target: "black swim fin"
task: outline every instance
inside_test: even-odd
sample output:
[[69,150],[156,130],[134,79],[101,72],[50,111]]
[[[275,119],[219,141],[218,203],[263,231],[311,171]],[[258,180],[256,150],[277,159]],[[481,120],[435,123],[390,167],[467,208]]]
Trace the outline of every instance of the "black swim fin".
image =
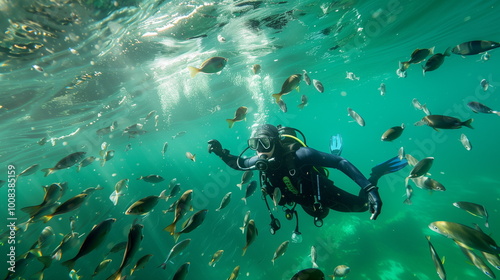
[[379,178],[386,174],[392,173],[400,170],[406,166],[408,165],[408,161],[405,159],[400,160],[398,156],[396,156],[386,161],[376,165],[371,170],[370,178],[368,179],[373,185],[377,185]]

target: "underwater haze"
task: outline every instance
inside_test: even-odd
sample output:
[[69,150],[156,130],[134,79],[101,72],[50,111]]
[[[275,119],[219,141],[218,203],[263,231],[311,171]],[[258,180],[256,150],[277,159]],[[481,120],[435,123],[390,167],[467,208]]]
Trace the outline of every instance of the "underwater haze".
[[[176,270],[187,262],[191,263],[185,279],[228,279],[236,266],[240,266],[238,280],[289,279],[301,269],[311,268],[311,245],[317,248],[319,269],[329,276],[338,264],[350,267],[348,280],[439,279],[428,248],[427,235],[444,261],[447,279],[488,279],[484,273],[471,264],[453,241],[433,232],[427,225],[435,221],[450,221],[473,227],[474,222],[495,240],[500,240],[500,147],[500,117],[496,114],[474,113],[467,104],[474,100],[500,112],[500,50],[491,49],[486,53],[463,56],[452,52],[438,69],[423,73],[422,67],[429,58],[397,75],[401,62],[408,61],[415,49],[431,49],[442,54],[459,44],[473,40],[499,41],[499,1],[400,0],[199,1],[0,0],[0,139],[1,180],[8,181],[9,169],[17,174],[36,163],[40,169],[0,187],[0,217],[5,225],[1,231],[1,277],[8,279],[9,255],[13,245],[17,260],[30,250],[46,226],[53,228],[54,240],[40,251],[47,257],[71,230],[70,217],[75,218],[74,231],[83,234],[78,245],[68,249],[44,271],[43,279],[70,279],[69,269],[60,263],[76,256],[79,246],[95,225],[109,218],[117,219],[106,238],[97,248],[77,261],[74,270],[83,279],[90,279],[100,261],[112,258],[111,263],[93,279],[106,279],[121,266],[123,251],[108,253],[115,244],[126,241],[133,222],[144,224],[140,246],[124,271],[126,275],[142,255],[153,254],[146,266],[125,279],[173,279]],[[267,123],[293,127],[305,133],[308,146],[328,153],[331,135],[342,134],[344,156],[368,177],[373,166],[398,154],[400,147],[416,158],[435,157],[428,175],[445,186],[446,191],[429,191],[413,186],[412,205],[405,204],[405,179],[412,167],[383,177],[377,184],[384,204],[378,220],[370,220],[370,213],[330,212],[322,227],[316,227],[311,217],[298,207],[302,242],[292,242],[295,220],[288,221],[281,207],[270,209],[283,226],[273,236],[269,230],[270,217],[259,188],[244,204],[245,187],[238,189],[243,172],[230,169],[216,156],[207,152],[207,140],[216,139],[235,156],[243,151],[255,125]],[[44,199],[44,186],[66,181],[68,188],[59,202],[67,201],[89,187],[103,187],[89,195],[79,208],[51,219],[30,224],[26,231],[16,230],[13,239],[6,239],[11,221],[20,226],[31,217],[22,208],[40,204]],[[187,190],[192,190],[192,211],[179,221],[177,228],[193,213],[207,208],[206,220],[196,229],[180,236],[179,240],[192,239],[184,251],[167,262],[165,269],[160,268],[176,241],[164,228],[174,220],[174,212],[163,212]],[[169,182],[175,178],[181,192],[166,202],[162,199],[147,216],[124,215],[132,202],[170,189]],[[464,121],[472,118],[472,128],[442,129],[414,125],[427,115],[411,103],[415,98],[435,115],[448,115]],[[305,72],[324,86],[324,93],[302,80],[298,89],[282,96],[288,110],[277,105],[272,95],[279,92],[287,77]],[[78,163],[46,176],[42,169],[54,167],[61,159],[77,151],[98,159],[77,171]],[[187,66],[198,67],[211,56],[228,59],[222,71],[191,76]],[[489,213],[489,228],[483,220],[453,206],[458,200],[482,204]],[[239,229],[248,210],[259,234],[242,257],[247,236]],[[356,194],[360,188],[340,171],[330,169],[330,178],[341,188]],[[36,257],[30,257],[28,266],[17,267],[19,279],[28,279],[45,267]],[[393,141],[380,141],[387,128],[405,125],[402,135]],[[121,179],[131,180],[115,206],[109,197]],[[240,106],[248,107],[246,118],[229,129],[227,119],[232,119]],[[285,254],[271,263],[275,250],[284,241],[291,241]],[[153,184],[137,178],[158,174],[166,180]],[[347,114],[350,107],[367,123],[362,127]],[[207,265],[217,250],[225,250],[215,267]],[[228,206],[216,212],[224,195],[232,193]],[[464,133],[472,145],[470,151],[459,141]],[[302,94],[308,97],[308,104],[300,109]],[[262,68],[256,75],[252,69],[256,63]],[[488,89],[480,84],[483,79],[489,83]],[[193,162],[185,153],[196,155]],[[257,171],[251,180],[259,180]]]

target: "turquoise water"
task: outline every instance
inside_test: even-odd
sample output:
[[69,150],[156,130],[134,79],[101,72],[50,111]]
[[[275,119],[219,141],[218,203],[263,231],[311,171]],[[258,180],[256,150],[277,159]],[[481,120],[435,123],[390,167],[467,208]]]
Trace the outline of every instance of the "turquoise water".
[[[77,172],[75,166],[45,177],[41,171],[18,179],[16,186],[16,216],[18,224],[30,218],[19,208],[39,204],[43,199],[42,186],[67,181],[69,189],[60,201],[65,201],[89,187],[102,186],[75,212],[64,214],[45,224],[36,223],[16,235],[18,257],[29,249],[45,226],[53,227],[57,239],[41,252],[48,255],[70,229],[69,216],[77,216],[76,231],[83,234],[108,217],[118,219],[102,246],[78,261],[75,270],[87,280],[112,246],[126,239],[134,218],[123,213],[135,200],[160,193],[176,177],[182,191],[193,189],[193,210],[209,209],[205,222],[197,229],[179,239],[192,238],[190,245],[163,270],[158,268],[175,242],[163,229],[173,220],[173,213],[162,214],[174,200],[160,202],[144,220],[144,238],[132,264],[145,253],[154,255],[146,266],[127,279],[171,279],[177,268],[187,261],[191,263],[187,279],[227,279],[236,265],[241,267],[239,279],[289,279],[299,270],[311,267],[309,252],[312,245],[318,249],[318,265],[328,276],[340,263],[352,267],[348,279],[438,279],[424,235],[429,235],[440,256],[445,256],[448,279],[479,279],[487,277],[467,261],[453,242],[427,229],[430,222],[441,220],[484,226],[484,221],[452,206],[454,201],[469,201],[484,205],[490,214],[490,228],[485,231],[498,240],[499,170],[499,116],[473,113],[465,104],[475,100],[500,111],[498,50],[490,50],[491,58],[485,62],[480,55],[463,57],[451,54],[439,69],[422,75],[421,65],[411,65],[405,78],[397,77],[398,62],[408,60],[414,49],[435,47],[436,53],[469,40],[499,40],[498,23],[500,8],[496,1],[375,1],[297,1],[244,4],[231,1],[132,1],[103,3],[96,1],[0,1],[0,82],[3,90],[0,99],[2,121],[0,155],[5,173],[0,178],[7,181],[7,164],[15,165],[17,173],[35,163],[44,168],[53,167],[62,157],[81,150],[98,158],[102,142],[107,142],[116,155],[103,166],[97,161]],[[302,243],[290,243],[286,254],[271,264],[274,251],[283,241],[290,240],[295,223],[286,220],[280,208],[273,212],[283,226],[274,236],[269,233],[269,215],[258,191],[245,204],[239,199],[245,194],[236,187],[243,173],[229,169],[215,156],[207,153],[207,140],[217,139],[235,155],[244,149],[253,125],[261,122],[296,127],[306,134],[309,146],[328,152],[329,137],[340,132],[344,141],[343,155],[368,176],[373,165],[396,155],[400,146],[416,158],[435,157],[430,176],[443,184],[447,191],[433,193],[414,187],[412,206],[403,204],[405,191],[404,178],[411,168],[384,177],[378,182],[384,207],[377,221],[369,221],[369,213],[330,213],[321,229],[314,226],[311,218],[299,209]],[[412,125],[426,115],[411,106],[415,97],[434,113],[448,115],[464,120],[474,117],[473,127],[437,132],[426,126]],[[305,69],[325,86],[324,94],[301,81],[300,89],[282,97],[289,107],[284,114],[270,95],[279,91],[286,78]],[[213,55],[228,58],[227,66],[218,74],[199,74],[191,79],[186,66],[198,66]],[[260,232],[244,256],[240,256],[246,241],[239,228],[248,209]],[[130,178],[129,188],[116,207],[108,200],[117,181]],[[68,270],[56,260],[45,272],[45,279],[68,279]],[[403,135],[392,143],[379,141],[384,130],[405,123]],[[330,176],[340,187],[357,194],[358,187],[340,172],[333,170]],[[241,106],[249,107],[247,117],[229,130],[226,120]],[[111,253],[112,264],[94,279],[105,279],[119,267],[123,253]],[[140,122],[147,133],[131,138],[123,132],[126,127]],[[148,174],[162,175],[166,181],[153,185],[135,179]],[[366,120],[366,127],[358,126],[346,113],[349,106]],[[0,188],[2,218],[7,215],[8,186]],[[43,267],[33,259],[22,277],[28,278]],[[232,201],[223,211],[215,211],[224,195],[232,191]],[[207,266],[213,253],[221,249],[225,251],[216,267]],[[468,152],[459,142],[462,132],[467,135],[474,147]],[[95,132],[117,121],[119,127],[109,134],[99,135]],[[304,110],[297,109],[302,93],[310,100]],[[484,78],[492,85],[486,92],[479,85]],[[262,71],[254,76],[251,65],[260,63]],[[346,72],[353,72],[360,80],[346,80]],[[7,259],[8,244],[1,247],[1,257]],[[384,82],[388,91],[381,97],[378,88]],[[144,118],[155,109],[158,121]],[[64,254],[63,261],[75,255],[77,248]],[[186,158],[185,152],[196,154],[196,163]],[[164,157],[161,153],[165,140],[170,144]],[[172,139],[181,130],[187,134]],[[46,137],[46,145],[36,143]]]

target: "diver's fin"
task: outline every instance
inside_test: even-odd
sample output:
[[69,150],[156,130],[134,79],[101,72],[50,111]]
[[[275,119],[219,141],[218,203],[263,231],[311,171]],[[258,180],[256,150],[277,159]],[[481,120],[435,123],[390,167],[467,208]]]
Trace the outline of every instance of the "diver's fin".
[[392,158],[373,167],[371,170],[370,178],[368,180],[374,185],[376,185],[380,177],[381,177],[386,174],[392,173],[400,170],[406,166],[408,165],[408,161],[405,159],[400,160],[398,156],[396,156]]

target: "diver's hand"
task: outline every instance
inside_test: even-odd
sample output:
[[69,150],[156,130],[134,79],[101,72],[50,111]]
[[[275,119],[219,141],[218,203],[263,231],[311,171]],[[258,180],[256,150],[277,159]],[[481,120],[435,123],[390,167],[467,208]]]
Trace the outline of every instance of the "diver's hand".
[[220,157],[221,157],[229,153],[229,151],[225,149],[222,149],[222,146],[218,140],[213,139],[208,141],[208,152],[211,153],[213,152],[215,154]]
[[382,206],[383,204],[378,192],[378,187],[372,185],[368,185],[370,186],[364,187],[365,191],[367,191],[368,195],[368,199],[369,209],[372,214],[370,218],[372,220],[376,220],[378,216],[381,212]]

